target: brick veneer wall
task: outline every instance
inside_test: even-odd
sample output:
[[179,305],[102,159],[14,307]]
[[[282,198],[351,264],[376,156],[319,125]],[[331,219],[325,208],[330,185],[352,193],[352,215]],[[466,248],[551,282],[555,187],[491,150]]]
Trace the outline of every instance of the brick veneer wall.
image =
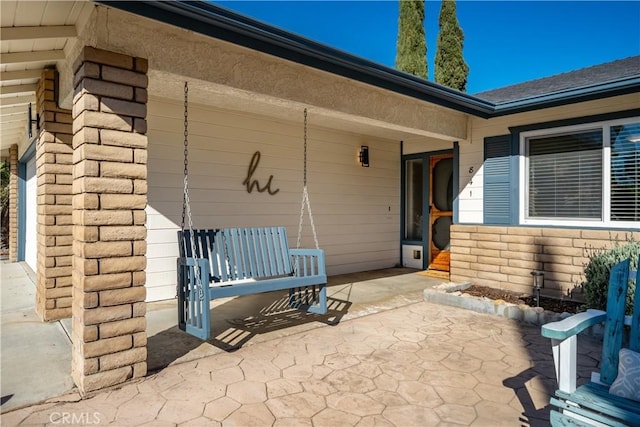
[[147,155],[146,114],[147,60],[85,46],[75,66],[73,120],[73,178],[73,334],[72,376],[82,393],[117,384],[146,375],[146,324],[145,285],[146,251]]
[[18,242],[18,213],[17,208],[18,186],[18,146],[14,144],[9,147],[9,168],[10,172],[9,191],[9,234],[8,238],[9,248],[9,262],[17,262]]
[[469,281],[474,284],[527,293],[532,293],[532,270],[544,271],[545,287],[541,293],[553,296],[565,295],[583,282],[584,278],[583,272],[588,259],[589,248],[609,248],[615,245],[616,241],[623,242],[629,237],[633,237],[636,241],[640,239],[640,232],[610,231],[606,230],[487,226],[479,225],[453,225],[451,229],[451,280],[455,282]]
[[71,314],[72,227],[72,120],[71,111],[57,107],[56,79],[58,73],[52,69],[43,70],[36,92],[40,132],[36,147],[37,199],[37,240],[36,311],[43,320],[48,321],[69,318]]

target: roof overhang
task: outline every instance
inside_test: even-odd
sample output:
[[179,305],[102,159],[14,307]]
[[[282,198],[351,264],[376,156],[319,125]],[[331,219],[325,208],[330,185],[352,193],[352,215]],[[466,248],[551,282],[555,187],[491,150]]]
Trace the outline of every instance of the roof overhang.
[[350,54],[246,17],[207,2],[200,1],[188,2],[175,1],[169,2],[143,1],[124,2],[118,1],[97,1],[99,3],[167,24],[175,26],[288,60],[415,98],[459,111],[487,118],[493,112],[493,104],[449,88]]
[[151,19],[272,55],[428,102],[482,118],[496,117],[627,94],[640,92],[640,76],[613,81],[505,103],[495,103],[445,87],[383,65],[373,62],[263,23],[204,1],[180,1],[162,2],[145,0],[141,1],[125,1],[97,0],[102,4]]
[[[97,0],[101,4],[159,22],[188,30],[290,61],[477,117],[489,118],[640,92],[640,75],[618,80],[510,102],[495,103],[463,93],[313,41],[203,1],[121,1]],[[36,86],[43,68],[54,67],[67,60],[68,51],[75,41],[77,31],[92,9],[92,2],[68,0],[63,2],[38,1],[34,2],[2,1],[2,26],[0,34],[2,53],[0,60],[0,148],[4,149],[26,137],[29,122],[36,119],[34,104],[32,117],[28,119],[29,103],[35,103]],[[47,7],[49,3],[56,3],[56,8]]]

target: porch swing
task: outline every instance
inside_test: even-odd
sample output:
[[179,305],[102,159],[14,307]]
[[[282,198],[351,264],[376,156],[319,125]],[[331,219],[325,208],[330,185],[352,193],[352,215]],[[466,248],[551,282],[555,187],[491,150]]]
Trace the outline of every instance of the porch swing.
[[[304,132],[303,189],[296,249],[289,248],[286,227],[194,229],[189,196],[188,168],[188,85],[185,81],[184,90],[184,170],[183,203],[181,229],[178,233],[179,257],[177,261],[178,324],[180,329],[203,340],[210,339],[210,301],[214,299],[289,289],[288,303],[290,307],[318,314],[327,314],[326,286],[327,278],[325,268],[324,252],[319,247],[307,189],[307,109],[304,110]],[[316,249],[300,249],[305,208],[307,209]]]

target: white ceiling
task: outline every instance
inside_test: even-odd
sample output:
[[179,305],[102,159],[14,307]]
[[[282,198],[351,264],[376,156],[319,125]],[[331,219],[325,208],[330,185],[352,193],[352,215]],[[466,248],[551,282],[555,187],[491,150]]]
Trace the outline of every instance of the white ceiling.
[[77,34],[76,23],[90,12],[93,5],[87,1],[23,1],[1,0],[0,8],[0,149],[4,155],[10,145],[19,143],[22,139],[26,138],[28,121],[27,113],[29,103],[32,103],[32,120],[36,118],[35,92],[39,78],[44,68],[55,66],[56,62],[65,59],[65,49]]

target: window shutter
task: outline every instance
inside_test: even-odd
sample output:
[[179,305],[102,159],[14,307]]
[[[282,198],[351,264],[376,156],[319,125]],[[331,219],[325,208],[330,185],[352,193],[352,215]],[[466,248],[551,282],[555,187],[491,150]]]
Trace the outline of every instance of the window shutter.
[[484,182],[483,184],[484,224],[511,224],[511,135],[503,135],[501,136],[489,137],[484,139],[484,163],[483,168]]

